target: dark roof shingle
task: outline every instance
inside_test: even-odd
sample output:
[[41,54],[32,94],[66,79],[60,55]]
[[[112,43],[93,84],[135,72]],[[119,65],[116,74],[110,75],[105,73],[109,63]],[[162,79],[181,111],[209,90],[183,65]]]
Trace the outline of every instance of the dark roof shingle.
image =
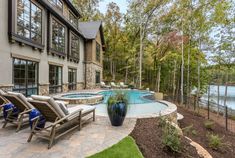
[[93,21],[89,22],[79,22],[79,29],[82,33],[86,39],[95,39],[98,32],[101,26],[102,22],[100,21]]

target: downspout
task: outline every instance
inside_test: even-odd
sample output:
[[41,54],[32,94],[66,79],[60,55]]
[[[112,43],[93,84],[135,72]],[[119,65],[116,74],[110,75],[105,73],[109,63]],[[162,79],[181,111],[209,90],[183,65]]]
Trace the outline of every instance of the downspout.
[[84,89],[88,88],[87,87],[87,80],[86,82],[87,76],[86,78],[87,70],[87,55],[86,46],[87,42],[86,44],[87,40],[85,38],[84,43],[84,70],[85,68],[84,72],[85,70],[84,75]]

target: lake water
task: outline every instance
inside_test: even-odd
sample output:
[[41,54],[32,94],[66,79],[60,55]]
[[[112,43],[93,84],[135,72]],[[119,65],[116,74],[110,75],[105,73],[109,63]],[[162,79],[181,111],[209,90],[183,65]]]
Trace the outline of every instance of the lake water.
[[[227,106],[233,109],[235,109],[235,86],[228,86],[227,95],[227,100],[226,102]],[[210,88],[210,101],[217,103],[218,94],[217,93],[218,86],[214,85],[211,85]],[[220,100],[219,104],[222,105],[224,105],[225,91],[225,86],[220,86]],[[207,100],[208,98],[208,94],[204,94],[202,98],[203,99]]]

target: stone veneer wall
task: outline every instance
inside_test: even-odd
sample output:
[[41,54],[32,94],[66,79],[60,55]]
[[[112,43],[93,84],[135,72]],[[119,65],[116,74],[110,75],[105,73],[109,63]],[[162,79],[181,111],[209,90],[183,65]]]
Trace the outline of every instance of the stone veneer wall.
[[77,82],[77,90],[81,90],[84,89],[84,83],[82,82]]
[[69,83],[63,83],[62,90],[62,92],[68,92],[69,91],[68,84]]
[[103,69],[102,67],[97,65],[93,63],[87,63],[86,68],[86,89],[99,88],[99,85],[96,85],[95,81],[96,77],[95,74],[96,76],[96,71],[100,71],[101,79],[100,78],[101,82],[103,77],[102,75],[103,73]]
[[47,84],[39,84],[39,95],[49,95],[49,83]]

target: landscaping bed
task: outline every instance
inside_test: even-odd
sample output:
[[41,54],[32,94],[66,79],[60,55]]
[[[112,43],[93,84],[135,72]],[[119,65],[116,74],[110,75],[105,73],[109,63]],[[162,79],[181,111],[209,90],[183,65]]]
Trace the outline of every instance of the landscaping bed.
[[[198,143],[203,147],[211,154],[213,158],[230,158],[235,157],[235,134],[225,130],[225,128],[216,123],[209,121],[205,118],[191,111],[185,109],[181,107],[178,107],[178,112],[184,115],[184,119],[179,122],[181,128],[186,129],[188,128],[188,130],[183,130],[185,135],[192,139],[194,141]],[[218,149],[212,149],[212,146],[209,145],[209,139],[208,139],[211,134],[216,135],[218,135],[221,140],[220,144]]]
[[200,157],[197,153],[196,149],[190,145],[188,140],[182,136],[181,140],[181,144],[182,148],[180,152],[181,153],[175,153],[166,148],[164,144],[163,143],[163,130],[161,126],[160,127],[160,123],[159,119],[155,118],[147,118],[145,119],[138,119],[136,125],[134,129],[130,135],[134,138],[138,146],[142,153],[145,158],[176,158],[174,157],[181,158],[198,158]]

